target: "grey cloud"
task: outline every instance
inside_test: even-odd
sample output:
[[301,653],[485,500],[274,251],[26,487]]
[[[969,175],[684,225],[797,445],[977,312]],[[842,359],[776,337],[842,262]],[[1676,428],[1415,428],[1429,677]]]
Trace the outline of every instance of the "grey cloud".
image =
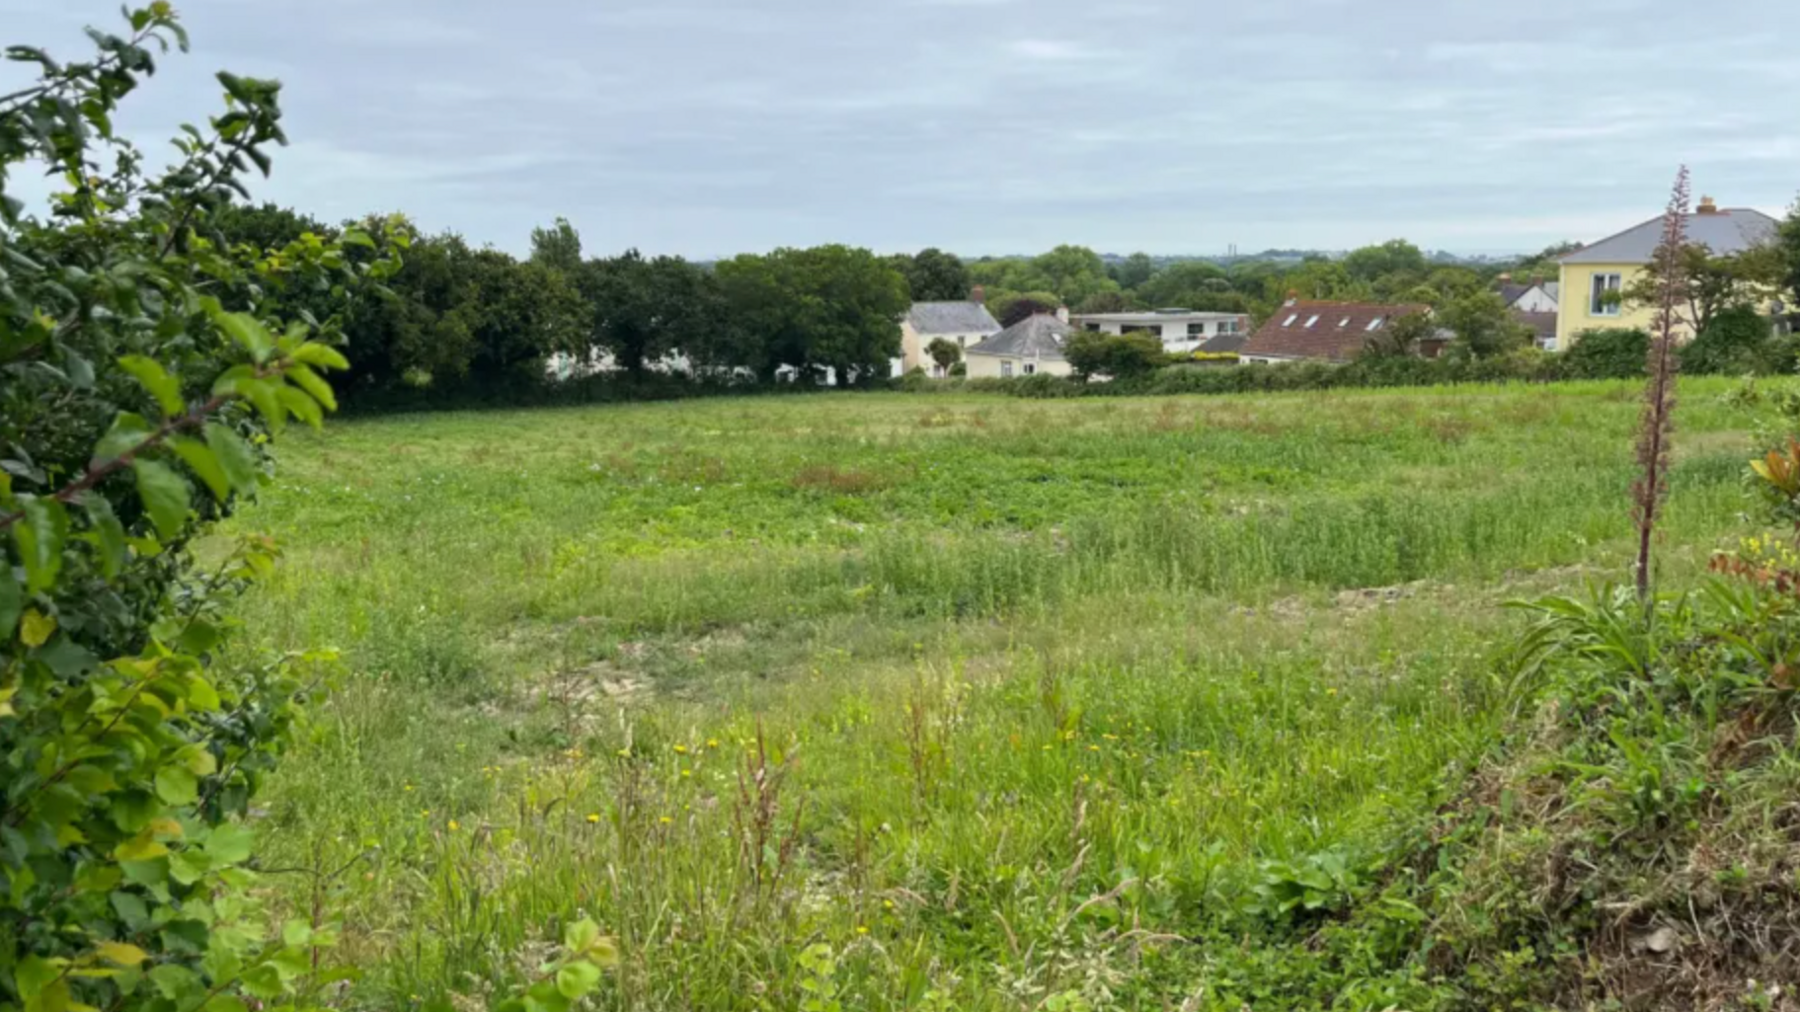
[[[1117,251],[1197,252],[1293,245],[1342,247],[1399,236],[1454,249],[1523,249],[1610,232],[1656,212],[1678,161],[1693,165],[1698,187],[1726,202],[1781,210],[1800,187],[1800,128],[1788,100],[1800,75],[1783,42],[1800,23],[1792,0],[1741,0],[1711,19],[1674,0],[1590,0],[1578,9],[1550,0],[1495,5],[1446,0],[1275,0],[1230,6],[1173,1],[1102,5],[1086,0],[908,0],[844,4],[823,0],[322,0],[303,6],[232,0],[186,0],[181,5],[197,47],[131,100],[121,125],[157,135],[217,109],[216,68],[282,77],[294,143],[261,193],[330,218],[403,208],[425,225],[520,251],[532,226],[566,214],[593,248],[712,255],[834,240],[893,250],[934,244],[971,254],[1028,251],[1071,241]],[[76,50],[79,24],[117,17],[109,0],[0,0],[6,39]]]

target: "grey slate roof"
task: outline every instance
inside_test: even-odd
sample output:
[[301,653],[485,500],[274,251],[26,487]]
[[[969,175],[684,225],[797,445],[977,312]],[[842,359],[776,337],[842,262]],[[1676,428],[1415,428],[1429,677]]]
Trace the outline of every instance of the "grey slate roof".
[[1560,303],[1560,282],[1554,281],[1543,282],[1542,287],[1548,296],[1552,299]]
[[1535,286],[1528,284],[1522,284],[1510,283],[1501,285],[1498,292],[1501,299],[1506,306],[1511,307]]
[[[1746,208],[1722,208],[1713,214],[1692,213],[1687,217],[1687,243],[1706,245],[1715,255],[1733,254],[1770,240],[1777,226],[1776,220],[1757,210]],[[1561,263],[1576,264],[1611,263],[1648,263],[1661,238],[1662,218],[1658,216],[1630,229],[1594,243],[1561,258]]]
[[1044,360],[1061,360],[1063,343],[1071,332],[1070,326],[1051,314],[1036,314],[967,349],[965,354],[1036,358]]
[[1219,334],[1208,339],[1199,347],[1199,351],[1211,353],[1240,352],[1250,338],[1250,332],[1241,332],[1233,334]]
[[1001,330],[1000,325],[982,304],[969,301],[948,302],[915,302],[912,306],[907,317],[914,329],[922,336],[954,334],[976,334],[991,335]]
[[1528,312],[1514,309],[1509,311],[1514,320],[1527,326],[1531,329],[1534,338],[1541,340],[1556,338],[1559,314],[1554,312]]

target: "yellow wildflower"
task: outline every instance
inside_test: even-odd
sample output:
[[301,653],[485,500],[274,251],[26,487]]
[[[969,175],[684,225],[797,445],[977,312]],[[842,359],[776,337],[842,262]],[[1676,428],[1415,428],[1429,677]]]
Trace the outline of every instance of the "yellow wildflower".
[[706,743],[708,749],[715,749],[719,747],[719,740],[716,738],[709,738]]
[[586,821],[590,824],[596,824],[600,822],[601,818],[598,813],[591,813],[586,816]]
[[674,747],[674,751],[678,754],[687,754],[689,750],[687,746],[683,744],[676,744]]
[[448,827],[449,831],[454,832],[458,831],[460,827],[458,822],[455,820],[450,820],[448,823]]
[[668,816],[664,816],[659,818],[659,823],[666,825],[672,823],[672,819]]

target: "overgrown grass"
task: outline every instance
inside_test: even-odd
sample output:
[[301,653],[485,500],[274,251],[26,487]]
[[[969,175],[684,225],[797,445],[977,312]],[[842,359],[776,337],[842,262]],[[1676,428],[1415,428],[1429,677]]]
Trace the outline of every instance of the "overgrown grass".
[[[374,1007],[467,1000],[526,971],[535,945],[580,910],[620,935],[625,959],[600,1001],[612,1008],[788,1008],[828,991],[853,1008],[1238,1008],[1284,971],[1257,946],[1295,928],[1276,900],[1286,882],[1354,870],[1435,805],[1491,744],[1515,694],[1499,659],[1515,630],[1500,601],[1626,573],[1634,389],[1622,383],[1073,402],[861,395],[402,418],[350,423],[285,449],[281,483],[237,523],[272,530],[292,546],[286,568],[244,605],[247,653],[305,645],[342,647],[348,676],[269,792],[265,849],[291,873],[293,901],[343,920],[348,957],[365,971],[351,999]],[[1736,522],[1747,419],[1727,403],[1726,381],[1687,382],[1664,552],[1665,578],[1680,584]]]

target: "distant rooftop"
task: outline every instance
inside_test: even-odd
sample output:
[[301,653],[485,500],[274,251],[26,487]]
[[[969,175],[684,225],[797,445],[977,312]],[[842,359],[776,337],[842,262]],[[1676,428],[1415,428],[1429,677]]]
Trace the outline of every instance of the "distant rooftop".
[[[1752,208],[1714,208],[1709,199],[1703,199],[1700,208],[1686,217],[1686,242],[1708,247],[1715,255],[1733,254],[1770,241],[1778,225],[1774,218]],[[1564,264],[1648,263],[1661,239],[1663,219],[1657,216],[1629,229],[1586,246],[1561,258]]]
[[992,335],[1002,328],[983,304],[971,301],[915,302],[907,317],[916,332],[922,336],[939,335],[972,334]]
[[1184,319],[1209,321],[1237,319],[1244,314],[1227,312],[1199,311],[1176,308],[1131,312],[1078,314],[1083,322],[1118,323],[1149,322],[1166,321],[1172,319]]
[[1047,360],[1059,360],[1063,358],[1063,343],[1071,331],[1070,326],[1051,314],[1035,314],[966,350],[966,355],[983,355],[1031,357]]

